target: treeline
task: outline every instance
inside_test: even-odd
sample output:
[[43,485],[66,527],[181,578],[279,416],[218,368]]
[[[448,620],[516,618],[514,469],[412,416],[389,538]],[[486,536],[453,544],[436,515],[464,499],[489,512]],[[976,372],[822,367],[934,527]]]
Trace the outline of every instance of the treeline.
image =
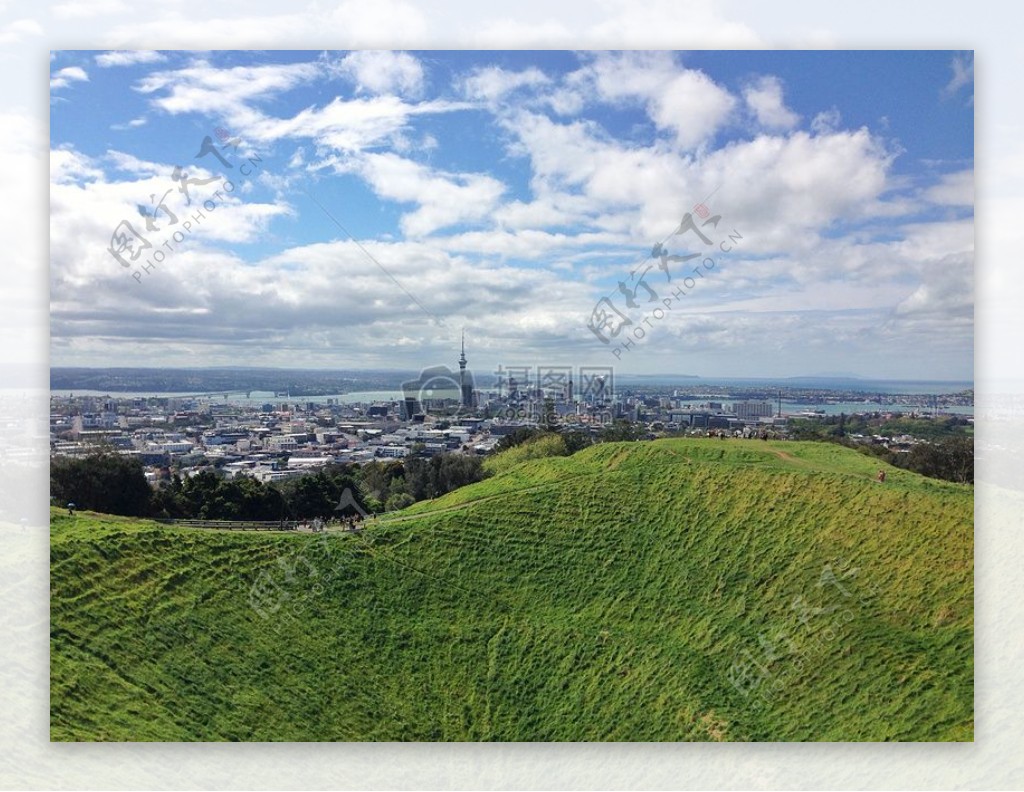
[[787,425],[793,440],[839,439],[852,435],[877,435],[889,437],[906,435],[935,442],[958,437],[969,437],[971,423],[966,417],[954,415],[943,418],[936,418],[901,416],[886,419],[881,413],[848,415],[842,413],[814,419],[790,418]]
[[[121,454],[102,452],[82,458],[57,457],[51,460],[51,503],[61,507],[73,502],[77,508],[128,516],[193,519],[248,520],[287,520],[349,516],[358,508],[368,513],[397,509],[425,499],[437,497],[459,487],[481,480],[485,475],[480,457],[444,453],[427,459],[418,458],[362,464],[330,464],[313,473],[269,484],[244,475],[228,479],[211,467],[187,477],[174,473],[155,488],[148,485],[141,462]],[[337,508],[348,503],[347,514]]]
[[646,440],[654,437],[642,425],[620,418],[593,435],[586,431],[565,428],[554,421],[537,427],[524,427],[502,437],[495,447],[495,453],[482,464],[485,474],[493,475],[503,472],[520,463],[532,459],[555,456],[567,456],[596,443]]
[[[846,415],[841,413],[818,419],[790,419],[788,426],[791,439],[835,442],[879,458],[888,463],[929,477],[961,483],[974,483],[974,444],[969,421],[961,416],[951,416],[941,419],[899,417],[887,419],[866,415]],[[926,441],[917,443],[908,451],[894,451],[880,444],[857,443],[849,438],[855,434],[889,436],[907,435]]]
[[62,507],[71,501],[77,508],[128,516],[189,519],[254,520],[307,519],[343,516],[336,510],[347,490],[357,507],[370,514],[400,509],[422,500],[431,499],[480,480],[518,461],[536,456],[569,455],[594,443],[644,439],[649,436],[643,426],[619,419],[593,436],[585,431],[567,429],[553,422],[546,427],[519,429],[501,439],[495,449],[499,452],[518,449],[501,461],[484,463],[480,457],[447,452],[427,458],[413,457],[400,460],[327,465],[316,472],[274,483],[265,483],[243,475],[228,480],[213,466],[186,477],[176,473],[151,488],[139,461],[107,450],[82,458],[56,457],[51,460],[51,504]]
[[570,455],[595,443],[608,442],[633,441],[653,438],[644,425],[624,419],[616,419],[610,424],[603,427],[594,434],[584,430],[569,429],[553,420],[535,427],[522,427],[501,438],[495,446],[495,451],[500,452],[544,438],[559,437],[564,447],[564,454]]
[[844,443],[872,456],[876,456],[895,466],[915,472],[925,476],[961,483],[974,484],[974,444],[973,437],[951,437],[934,443],[926,442],[914,445],[909,452],[896,452],[881,446]]

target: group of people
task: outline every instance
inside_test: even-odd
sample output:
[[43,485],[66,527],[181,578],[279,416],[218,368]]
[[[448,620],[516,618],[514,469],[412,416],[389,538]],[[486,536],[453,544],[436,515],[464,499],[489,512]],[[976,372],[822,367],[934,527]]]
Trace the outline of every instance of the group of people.
[[741,435],[726,429],[707,429],[707,437],[716,437],[722,439],[737,437],[741,437],[744,439],[759,439],[764,440],[773,439],[777,439],[774,433],[763,430],[757,433],[749,432],[744,431]]
[[297,526],[299,530],[309,530],[314,533],[318,533],[323,532],[326,528],[339,526],[345,530],[353,531],[361,529],[364,518],[364,515],[353,515],[345,517],[333,517],[326,520],[319,517],[315,518],[311,521],[301,523]]

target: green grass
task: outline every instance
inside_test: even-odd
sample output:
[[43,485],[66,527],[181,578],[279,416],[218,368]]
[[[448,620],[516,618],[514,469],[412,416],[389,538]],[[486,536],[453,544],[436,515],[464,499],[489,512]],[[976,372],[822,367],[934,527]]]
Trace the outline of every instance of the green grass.
[[[971,487],[936,481],[887,466],[887,483],[874,483],[879,462],[832,444],[674,439],[645,443],[601,444],[569,457],[530,460],[482,482],[383,517],[360,535],[249,534],[174,528],[109,516],[53,512],[51,547],[51,738],[68,740],[973,740],[973,493]],[[763,680],[755,690],[734,675],[744,668]]]

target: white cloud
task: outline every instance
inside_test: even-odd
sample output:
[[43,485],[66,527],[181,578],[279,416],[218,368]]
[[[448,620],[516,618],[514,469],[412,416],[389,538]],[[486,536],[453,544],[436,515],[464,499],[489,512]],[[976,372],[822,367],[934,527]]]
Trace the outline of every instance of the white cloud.
[[416,58],[407,53],[382,50],[363,50],[350,53],[341,60],[338,69],[354,81],[358,90],[379,94],[393,93],[409,96],[419,96],[423,90],[424,74],[422,66]]
[[571,88],[563,87],[554,90],[548,93],[544,98],[546,102],[556,114],[563,116],[572,116],[581,112],[585,105],[585,100],[580,92]]
[[660,127],[672,129],[680,146],[684,148],[693,148],[710,138],[728,118],[736,104],[735,98],[727,91],[718,86],[703,71],[689,70],[674,78],[661,96],[654,100],[653,118]]
[[607,100],[640,100],[646,105],[649,117],[660,129],[672,131],[678,145],[685,149],[693,149],[711,137],[729,118],[737,103],[735,97],[718,85],[702,71],[682,68],[676,64],[671,53],[661,52],[599,54],[585,70],[592,75],[593,83],[600,97]]
[[101,67],[126,66],[145,63],[161,62],[166,60],[165,56],[156,51],[138,50],[101,52],[100,53],[94,58],[97,65]]
[[942,221],[909,224],[900,228],[901,238],[899,242],[893,243],[894,248],[908,260],[922,265],[931,261],[935,261],[952,254],[973,254],[975,245],[973,219],[952,221]]
[[143,160],[130,154],[115,150],[108,150],[105,156],[106,160],[113,164],[115,168],[137,178],[145,178],[162,175],[168,177],[171,171],[167,166],[161,164]]
[[171,71],[155,72],[141,79],[134,87],[143,94],[154,94],[159,91],[166,91],[164,95],[154,97],[151,101],[153,105],[169,113],[200,113],[221,114],[231,112],[246,116],[244,103],[264,99],[311,80],[322,74],[322,68],[316,63],[279,64],[217,68],[204,61],[199,61],[187,67]]
[[283,138],[311,138],[321,145],[337,151],[354,151],[385,142],[394,143],[411,116],[447,112],[472,107],[468,104],[442,100],[410,103],[392,94],[348,99],[337,96],[322,107],[307,107],[289,118],[277,118],[265,114],[258,105],[279,94],[329,75],[338,68],[322,61],[249,67],[217,68],[202,60],[182,69],[158,72],[141,79],[135,89],[152,96],[150,102],[154,107],[173,114],[186,113],[208,114],[222,119],[232,133],[255,142],[270,142]]
[[[66,237],[53,249],[52,322],[55,350],[68,358],[119,348],[122,362],[140,348],[151,356],[158,349],[164,360],[193,358],[230,363],[231,357],[282,365],[338,365],[338,349],[345,349],[352,364],[394,367],[412,360],[443,360],[456,342],[453,331],[447,342],[426,313],[352,242],[329,242],[291,248],[250,263],[232,254],[200,246],[185,251],[137,283],[101,250],[66,244]],[[581,294],[573,282],[555,277],[538,278],[535,273],[512,266],[466,259],[429,244],[365,242],[364,248],[430,312],[470,326],[470,336],[481,339],[475,349],[478,362],[485,346],[508,356],[508,340],[532,341],[542,334],[558,340],[572,337],[577,318],[569,307]],[[91,295],[87,303],[79,300],[79,292],[87,284]]]
[[811,121],[811,129],[815,134],[820,135],[828,134],[837,130],[841,123],[841,116],[837,108],[832,108],[829,110],[820,112]]
[[681,156],[668,145],[636,147],[611,139],[597,124],[580,120],[560,124],[539,113],[522,111],[502,118],[502,127],[516,138],[510,152],[530,157],[533,202],[515,202],[495,213],[496,219],[514,225],[529,218],[543,222],[542,227],[568,222],[606,231],[631,232],[639,243],[653,244],[678,224],[680,215],[714,190],[720,189],[712,206],[751,235],[750,243],[763,252],[804,247],[838,220],[855,220],[891,213],[889,203],[882,197],[889,188],[888,171],[894,155],[866,130],[815,135],[803,132],[735,141],[717,150],[700,155]]
[[937,204],[952,206],[974,206],[974,173],[972,169],[943,175],[939,183],[923,191],[925,199]]
[[959,54],[954,56],[951,62],[951,67],[953,74],[949,82],[944,88],[942,93],[946,96],[952,96],[959,92],[962,88],[973,83],[974,77],[974,61],[973,54],[961,55]]
[[71,66],[59,70],[50,78],[50,86],[51,90],[66,87],[73,82],[88,81],[88,76],[83,68],[76,66]]
[[492,212],[505,189],[500,181],[483,174],[456,174],[439,172],[392,153],[372,154],[363,155],[350,161],[347,169],[357,173],[369,183],[378,196],[391,200],[418,204],[418,208],[402,217],[401,226],[404,233],[414,237],[425,235],[438,229],[464,222],[480,220]]
[[896,307],[895,313],[899,317],[931,317],[947,324],[958,318],[972,320],[974,307],[973,280],[973,255],[966,253],[955,253],[931,260],[921,270],[922,283]]
[[763,126],[770,129],[789,129],[795,126],[799,121],[799,116],[785,106],[781,81],[775,76],[763,76],[754,83],[746,87],[743,92],[744,98],[749,108],[759,123]]
[[865,129],[814,136],[801,131],[785,137],[762,135],[750,141],[736,141],[709,155],[699,168],[721,192],[715,199],[731,223],[741,223],[752,245],[765,252],[801,249],[839,220],[853,220],[875,216],[880,198],[888,187],[887,176],[893,155]]
[[122,123],[112,124],[110,128],[117,131],[125,131],[143,126],[147,123],[147,119],[143,116],[131,120],[126,123]]
[[515,199],[504,205],[494,213],[494,220],[502,227],[521,230],[571,226],[577,229],[590,225],[593,221],[593,214],[596,208],[594,202],[586,196],[554,191],[541,194],[534,200],[527,202]]
[[[126,219],[158,249],[193,213],[201,211],[201,201],[212,197],[220,182],[190,187],[190,205],[172,177],[173,165],[150,162],[119,152],[109,152],[104,156],[129,178],[113,179],[103,173],[100,163],[72,149],[56,149],[51,152],[50,235],[52,250],[65,249],[69,253],[59,274],[77,284],[88,282],[88,278],[112,271],[125,273],[107,251],[113,230]],[[246,201],[224,192],[215,200],[215,209],[192,224],[185,247],[198,244],[252,242],[266,235],[270,219],[292,213],[292,207],[281,201],[272,204]],[[156,230],[147,233],[140,206],[152,214],[162,201],[168,210],[156,212]],[[195,179],[209,179],[215,175],[198,168],[189,168],[188,175]]]
[[595,123],[588,121],[576,121],[566,124],[556,123],[543,114],[521,111],[504,120],[503,125],[506,130],[516,136],[518,142],[513,148],[513,153],[527,155],[531,161],[532,184],[535,192],[551,186],[560,185],[574,186],[582,184],[594,171],[598,164],[594,156],[606,145]]
[[536,87],[549,84],[551,80],[540,69],[533,67],[517,72],[509,71],[496,66],[490,66],[476,69],[462,80],[461,87],[466,98],[480,100],[490,103],[502,99],[505,95],[522,87]]
[[[436,100],[410,104],[393,95],[345,100],[337,97],[322,108],[308,108],[289,119],[271,119],[251,113],[244,115],[238,112],[236,124],[247,134],[259,140],[274,140],[282,137],[311,138],[320,144],[336,151],[351,152],[388,142],[394,142],[394,138],[404,129],[412,116],[451,112],[472,107],[468,104]],[[241,126],[247,116],[250,120],[248,125]]]
[[488,256],[496,256],[504,260],[535,261],[547,262],[552,255],[566,257],[592,246],[624,245],[628,240],[621,235],[599,232],[576,232],[556,233],[527,228],[514,231],[498,230],[470,231],[436,240],[445,250]]
[[93,163],[90,159],[70,148],[57,148],[50,151],[50,178],[51,184],[59,184],[85,181],[90,180],[101,180],[105,178],[103,170]]

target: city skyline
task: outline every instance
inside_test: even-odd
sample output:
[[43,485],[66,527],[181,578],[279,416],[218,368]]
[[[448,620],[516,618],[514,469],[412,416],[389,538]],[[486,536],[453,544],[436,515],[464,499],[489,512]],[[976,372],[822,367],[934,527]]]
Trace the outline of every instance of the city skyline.
[[[483,365],[507,355],[548,365],[613,365],[624,374],[680,373],[709,377],[788,377],[838,371],[867,378],[969,380],[973,378],[973,62],[968,52],[365,52],[53,53],[51,65],[51,345],[53,366],[220,366],[417,369],[450,362],[463,325]],[[152,211],[170,189],[167,206],[185,224],[185,208],[204,214],[147,272],[112,256],[120,222],[129,220],[140,237],[153,224],[152,253],[175,231],[168,214]],[[616,357],[591,326],[598,300],[617,293],[634,300],[649,329]],[[707,253],[700,228],[715,242],[717,259],[692,288],[683,286],[695,253]],[[680,287],[688,293],[657,316],[643,312]],[[689,212],[696,227],[692,236],[672,235]],[[647,266],[648,292],[632,277]],[[735,232],[731,251],[716,246]]]

